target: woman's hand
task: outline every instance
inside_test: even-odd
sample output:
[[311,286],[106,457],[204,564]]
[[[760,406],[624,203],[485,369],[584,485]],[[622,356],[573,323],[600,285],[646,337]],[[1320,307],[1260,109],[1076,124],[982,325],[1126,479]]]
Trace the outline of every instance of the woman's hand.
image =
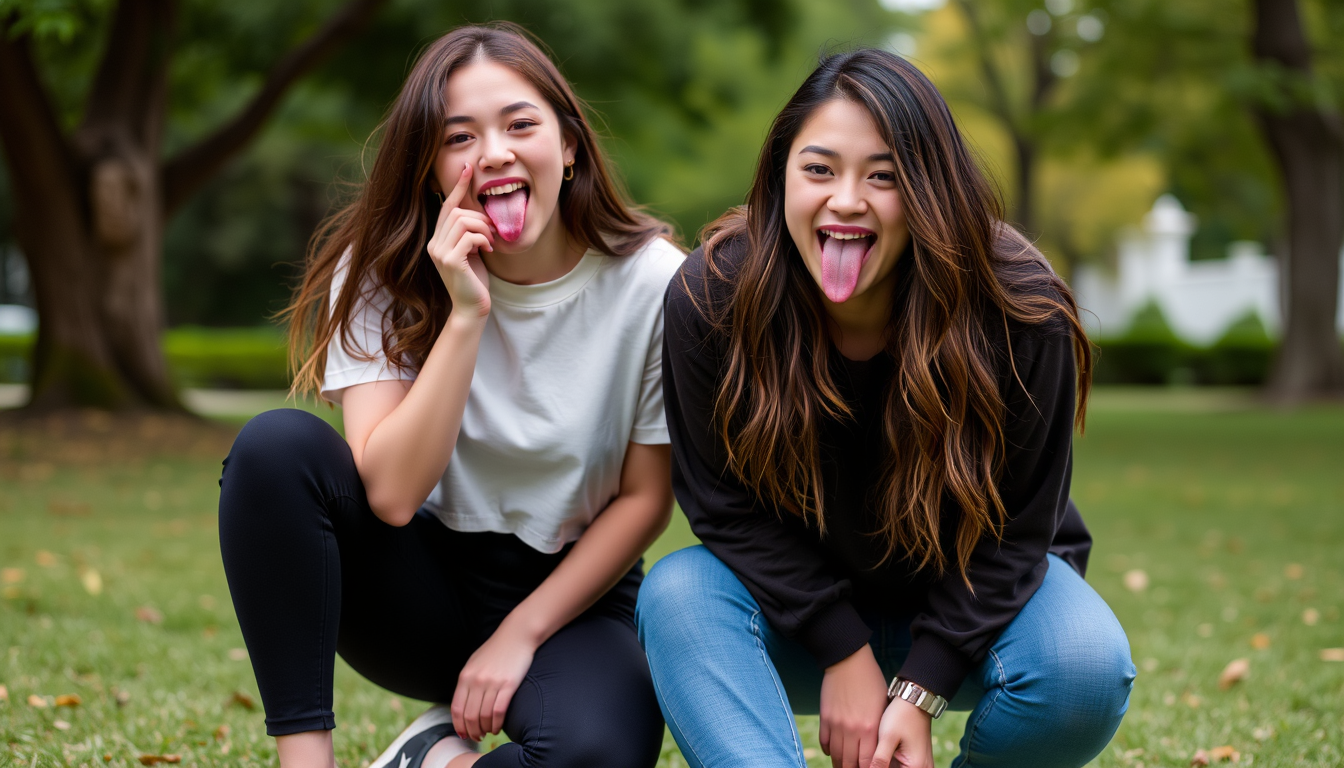
[[877,747],[868,768],[889,768],[892,764],[906,768],[934,768],[931,743],[931,716],[904,700],[893,699],[882,716]]
[[531,666],[537,646],[520,634],[509,630],[502,624],[470,657],[460,674],[451,705],[452,719],[458,736],[479,742],[486,735],[500,732],[503,728],[505,716],[510,702]]
[[481,319],[489,314],[488,274],[480,255],[482,250],[493,252],[494,232],[489,218],[482,213],[460,207],[469,192],[472,169],[470,165],[465,165],[457,183],[442,204],[434,233],[427,245],[427,249],[447,289],[453,305],[453,314],[464,312]]
[[879,726],[887,705],[886,682],[870,646],[866,644],[852,655],[826,668],[821,688],[819,741],[823,752],[831,756],[833,768],[868,768],[878,744]]

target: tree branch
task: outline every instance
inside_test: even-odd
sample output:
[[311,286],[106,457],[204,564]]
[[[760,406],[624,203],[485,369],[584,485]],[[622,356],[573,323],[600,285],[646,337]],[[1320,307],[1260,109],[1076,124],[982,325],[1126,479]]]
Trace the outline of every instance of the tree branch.
[[317,32],[283,57],[269,74],[260,91],[240,113],[213,133],[192,146],[186,148],[163,165],[163,195],[165,215],[169,216],[214,175],[251,140],[264,124],[290,86],[364,28],[386,0],[351,0]]
[[991,108],[1007,125],[1010,130],[1016,134],[1016,124],[1006,88],[991,55],[989,41],[978,14],[974,0],[957,0],[957,4],[961,9],[971,33],[976,51],[976,55],[990,94]]
[[65,198],[74,183],[73,154],[61,130],[50,100],[33,64],[27,35],[10,38],[10,20],[0,18],[0,105],[0,139],[15,188],[16,197],[21,207],[57,206],[66,202]]
[[80,133],[92,135],[108,128],[138,128],[157,76],[162,79],[166,66],[167,32],[175,13],[176,0],[121,0],[117,5],[105,48],[88,97]]

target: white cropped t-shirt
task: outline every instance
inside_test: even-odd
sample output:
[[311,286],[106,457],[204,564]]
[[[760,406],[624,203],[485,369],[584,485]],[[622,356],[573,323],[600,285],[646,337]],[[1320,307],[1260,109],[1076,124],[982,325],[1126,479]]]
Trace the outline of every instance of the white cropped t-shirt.
[[[425,506],[454,531],[512,533],[540,552],[553,553],[576,539],[617,494],[628,443],[665,444],[669,442],[663,407],[661,367],[664,291],[684,257],[676,246],[658,237],[630,256],[612,257],[590,249],[570,272],[553,282],[520,286],[490,276],[491,311],[484,331],[454,453]],[[345,387],[382,380],[414,380],[415,370],[399,371],[388,365],[382,346],[383,315],[390,299],[385,290],[371,286],[358,304],[350,322],[351,340],[375,359],[363,362],[344,348],[339,330],[329,346],[322,393],[339,404]],[[338,268],[331,289],[332,303],[345,279],[348,257]]]

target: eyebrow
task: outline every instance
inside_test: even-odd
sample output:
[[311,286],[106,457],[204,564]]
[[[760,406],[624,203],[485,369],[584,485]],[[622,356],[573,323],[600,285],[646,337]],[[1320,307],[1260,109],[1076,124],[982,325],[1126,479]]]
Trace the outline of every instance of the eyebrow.
[[[839,153],[834,150],[815,145],[808,145],[800,150],[799,154],[809,153],[822,155],[826,157],[839,158]],[[867,160],[871,162],[895,162],[894,155],[890,152],[883,152],[869,155]]]
[[[529,108],[537,109],[536,105],[528,101],[524,100],[506,106],[501,109],[499,113],[502,116],[506,116],[514,112]],[[475,122],[475,117],[464,115],[457,116],[450,116],[445,122],[446,125],[450,125]]]

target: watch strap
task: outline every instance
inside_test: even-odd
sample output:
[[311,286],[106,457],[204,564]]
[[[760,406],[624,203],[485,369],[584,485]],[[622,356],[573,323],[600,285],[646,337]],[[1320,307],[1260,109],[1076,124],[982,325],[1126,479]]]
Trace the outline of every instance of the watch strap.
[[888,701],[899,698],[912,704],[935,719],[939,718],[947,708],[948,703],[946,699],[929,691],[918,684],[897,675],[891,682],[888,689]]

